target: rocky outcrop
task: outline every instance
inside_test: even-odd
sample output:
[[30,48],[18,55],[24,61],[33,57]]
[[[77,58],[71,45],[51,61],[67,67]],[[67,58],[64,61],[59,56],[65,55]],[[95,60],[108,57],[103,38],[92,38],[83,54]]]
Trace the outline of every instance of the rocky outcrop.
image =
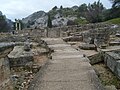
[[39,12],[36,12],[32,14],[27,17],[22,19],[22,21],[26,26],[27,27],[35,27],[40,26],[45,27],[46,25],[47,17],[48,19],[46,12],[42,11],[37,11]]
[[[48,17],[47,13],[43,11],[40,11],[36,12],[32,14],[27,17],[22,19],[22,21],[25,25],[25,27],[26,27],[36,28],[47,27]],[[56,11],[56,14],[51,15],[53,14],[49,14],[53,17],[51,18],[52,20],[52,24],[54,27],[61,26],[66,26],[68,21],[73,21],[78,18],[75,16],[70,16],[70,15],[66,17],[64,15],[60,15],[62,14],[58,11],[60,10]],[[75,9],[74,7],[73,9]]]
[[[52,25],[56,27],[57,25],[57,27],[60,26],[67,26],[68,21],[73,21],[78,18],[74,16],[70,17],[71,16],[67,17],[60,17],[60,15],[58,13],[55,17],[55,19],[52,20]],[[56,17],[56,16],[57,16],[58,17]]]

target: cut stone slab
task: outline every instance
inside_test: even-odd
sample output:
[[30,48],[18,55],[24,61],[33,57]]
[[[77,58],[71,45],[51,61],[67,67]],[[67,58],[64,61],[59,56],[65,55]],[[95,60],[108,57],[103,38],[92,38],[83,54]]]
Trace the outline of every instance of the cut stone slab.
[[82,55],[74,55],[70,54],[72,55],[60,55],[52,56],[52,59],[63,59],[68,58],[66,59],[73,58],[80,58],[84,56]]
[[48,45],[60,44],[64,44],[67,43],[62,40],[63,39],[57,38],[43,38],[44,41],[47,42]]
[[87,50],[95,50],[96,48],[97,47],[93,44],[83,44],[79,46],[80,49]]
[[75,81],[70,81],[68,82],[41,82],[40,87],[39,85],[35,86],[34,90],[104,90],[102,89],[98,89],[101,88],[97,86],[93,86],[95,85],[90,83],[89,85],[87,81],[81,81],[83,82]]
[[76,52],[62,52],[64,53],[60,52],[62,53],[58,52],[56,52],[51,55],[54,56],[52,55],[57,56],[62,56],[75,55],[82,55],[80,53]]
[[31,51],[29,52],[24,51],[24,46],[15,46],[13,50],[13,52],[12,50],[8,56],[10,58],[16,58],[28,56],[33,56],[33,53]]
[[44,77],[43,76],[42,81],[44,81],[49,82],[47,81],[52,82],[57,82],[62,81],[60,82],[74,81],[87,81],[89,83],[93,83],[92,79],[93,79],[96,77],[93,78],[93,75],[95,75],[95,72],[92,70],[87,70],[86,72],[86,70],[79,72],[81,71],[68,70],[66,71],[46,71]]
[[120,45],[120,42],[114,41],[113,42],[109,42],[110,47],[111,46]]
[[3,42],[4,43],[0,43],[0,51],[3,51],[11,47],[14,47],[15,43],[11,43],[13,42],[9,43]]
[[57,45],[50,45],[48,46],[52,49],[59,50],[65,50],[63,49],[67,50],[66,49],[70,50],[72,50],[70,49],[75,50],[71,48],[70,45],[66,45],[62,44],[61,46]]
[[59,70],[57,71],[62,70],[64,71],[67,70],[65,71],[70,70],[81,71],[88,70],[92,70],[91,65],[90,66],[89,62],[85,61],[84,62],[79,60],[74,60],[74,63],[73,60],[52,60],[54,61],[50,61],[49,66],[47,69],[51,71]]
[[24,46],[15,46],[13,50],[13,51],[10,52],[10,54],[8,54],[8,56],[10,63],[11,67],[18,66],[24,66],[29,62],[33,61],[33,55],[32,51],[27,52],[25,51],[24,50]]
[[63,38],[64,41],[82,41],[82,36],[78,35],[80,36],[71,36]]

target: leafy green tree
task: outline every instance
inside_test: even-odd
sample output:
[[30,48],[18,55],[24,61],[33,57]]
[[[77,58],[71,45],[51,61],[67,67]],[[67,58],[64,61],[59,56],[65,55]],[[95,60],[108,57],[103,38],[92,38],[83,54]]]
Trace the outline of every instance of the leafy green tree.
[[103,5],[100,1],[96,2],[92,3],[94,4],[89,4],[87,9],[86,18],[88,21],[93,23],[100,22],[103,20],[103,10],[105,9]]
[[48,16],[48,22],[47,27],[52,28],[52,23],[51,18],[49,13]]
[[56,6],[52,8],[52,10],[56,10],[57,8],[57,6]]
[[120,0],[109,0],[113,3],[112,7],[119,7],[120,9]]
[[0,32],[7,32],[9,28],[7,24],[6,17],[4,15],[0,15]]
[[85,4],[83,4],[79,6],[78,10],[79,14],[78,12],[78,17],[85,17],[87,10],[87,5]]
[[63,9],[63,6],[61,4],[60,9]]
[[110,0],[112,3],[113,4],[111,10],[110,8],[110,13],[109,14],[111,15],[110,18],[111,19],[120,17],[120,0]]

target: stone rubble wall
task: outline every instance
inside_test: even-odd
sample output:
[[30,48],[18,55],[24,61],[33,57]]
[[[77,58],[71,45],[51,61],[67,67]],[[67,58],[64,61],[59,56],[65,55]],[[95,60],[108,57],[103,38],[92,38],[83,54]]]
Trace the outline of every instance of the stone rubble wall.
[[114,32],[111,32],[111,34],[115,32],[116,32],[117,29],[112,28],[112,30],[109,29],[113,26],[108,24],[96,23],[98,24],[93,24],[77,25],[71,26],[55,27],[51,28],[37,29],[28,29],[16,31],[14,35],[10,34],[0,37],[0,42],[23,42],[28,38],[29,38],[34,41],[39,38],[45,37],[49,37],[53,38],[57,37],[55,38],[62,37],[67,37],[72,35],[73,37],[73,35],[78,36],[76,35],[81,35],[81,32],[85,32],[86,30],[86,32],[90,30],[90,31],[95,30],[99,28],[103,28],[107,27],[108,29],[109,30]]
[[53,38],[58,37],[64,37],[69,36],[70,33],[80,32],[84,31],[88,31],[88,30],[97,28],[108,27],[110,28],[111,25],[98,23],[99,24],[91,24],[79,25],[69,26],[57,27],[51,28],[37,29],[29,29],[18,31],[19,34],[29,34],[30,36],[43,37],[53,37],[51,38],[55,37]]

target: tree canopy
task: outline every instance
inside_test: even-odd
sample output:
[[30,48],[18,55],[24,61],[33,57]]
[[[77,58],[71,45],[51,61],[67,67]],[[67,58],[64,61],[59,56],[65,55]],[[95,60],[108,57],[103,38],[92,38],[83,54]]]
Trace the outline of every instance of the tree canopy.
[[48,22],[47,27],[52,28],[52,23],[51,18],[49,13],[48,16]]
[[113,3],[112,7],[119,7],[120,9],[120,0],[109,0]]
[[7,23],[6,18],[4,15],[0,15],[0,32],[7,32],[9,28]]

